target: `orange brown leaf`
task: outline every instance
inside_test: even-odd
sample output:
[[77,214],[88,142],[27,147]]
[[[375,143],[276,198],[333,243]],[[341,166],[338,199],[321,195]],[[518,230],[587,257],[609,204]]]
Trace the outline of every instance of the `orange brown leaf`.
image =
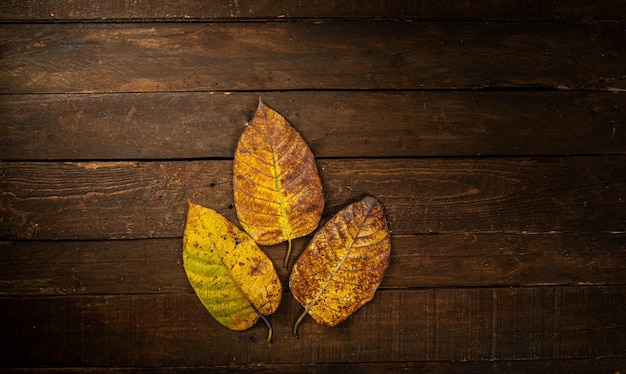
[[315,235],[296,263],[290,277],[289,286],[294,297],[304,307],[304,311],[296,323],[293,332],[297,337],[297,328],[302,319],[307,313],[319,323],[333,326],[345,320],[350,315],[373,298],[388,265],[391,245],[385,216],[378,201],[371,196],[347,206],[325,224]]
[[285,118],[259,100],[258,108],[240,138],[234,156],[234,201],[238,219],[243,228],[261,245],[272,245],[288,241],[288,252],[285,259],[285,268],[287,266],[291,248],[291,240],[309,234],[318,227],[324,204],[321,183],[313,154],[301,135],[293,128]]

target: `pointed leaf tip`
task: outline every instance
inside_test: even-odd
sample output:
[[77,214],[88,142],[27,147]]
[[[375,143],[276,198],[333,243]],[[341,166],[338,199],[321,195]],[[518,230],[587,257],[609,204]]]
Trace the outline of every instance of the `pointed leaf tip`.
[[[309,234],[316,229],[320,221],[324,204],[321,182],[313,154],[302,137],[282,115],[267,106],[259,99],[258,107],[252,119],[245,128],[238,142],[234,157],[233,176],[234,199],[237,216],[244,230],[249,233],[256,242],[262,245],[273,245]],[[284,262],[286,267],[289,259],[289,250]]]
[[318,323],[333,326],[345,320],[354,312],[373,298],[388,265],[391,246],[387,222],[380,204],[374,197],[367,197],[362,200],[348,205],[327,222],[315,235],[295,264],[289,279],[289,286],[294,297],[304,307],[304,311],[294,326],[294,335],[297,335],[297,328],[305,314],[311,315]]

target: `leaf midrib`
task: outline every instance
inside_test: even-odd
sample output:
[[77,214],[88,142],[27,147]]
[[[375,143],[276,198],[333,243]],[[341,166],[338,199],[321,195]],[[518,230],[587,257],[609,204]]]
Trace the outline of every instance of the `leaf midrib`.
[[343,265],[349,254],[352,248],[355,241],[358,237],[361,230],[370,213],[373,208],[374,204],[370,204],[367,211],[359,225],[357,230],[351,241],[344,254],[331,273],[323,287],[320,289],[313,299],[309,302],[305,308],[305,313],[308,313],[317,302],[322,294],[323,294],[333,280],[335,276]]
[[[282,187],[279,181],[278,174],[276,153],[274,147],[274,139],[272,135],[269,131],[268,121],[266,115],[266,107],[264,104],[261,112],[262,118],[269,142],[272,159],[272,170],[275,188],[279,205],[283,234],[286,236],[285,240],[288,241],[288,245],[291,246],[291,232],[288,217],[286,213],[285,204],[282,194]],[[285,260],[285,267],[287,267],[288,257]]]

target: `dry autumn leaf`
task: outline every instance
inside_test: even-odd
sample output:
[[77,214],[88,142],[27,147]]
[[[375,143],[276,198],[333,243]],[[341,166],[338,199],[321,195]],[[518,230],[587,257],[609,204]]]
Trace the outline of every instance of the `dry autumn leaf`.
[[289,280],[289,286],[294,297],[304,307],[304,311],[294,325],[293,333],[297,336],[297,327],[307,313],[319,323],[332,326],[341,322],[363,305],[372,299],[388,265],[390,250],[390,236],[382,207],[374,197],[367,197],[362,200],[347,206],[325,224],[315,235],[295,264]]
[[189,202],[188,213],[183,242],[183,256],[184,268],[191,285],[202,303],[214,318],[223,325],[233,330],[245,330],[254,325],[260,317],[268,326],[268,341],[272,336],[272,328],[265,316],[273,313],[279,305],[282,294],[281,284],[271,261],[252,239],[251,237],[214,210]]
[[291,249],[291,240],[309,234],[318,227],[324,204],[321,183],[314,157],[309,147],[298,132],[289,123],[285,118],[259,100],[258,108],[240,138],[234,156],[234,200],[238,219],[242,226],[256,242],[262,245],[274,245],[285,241],[289,243],[284,265],[287,268]]

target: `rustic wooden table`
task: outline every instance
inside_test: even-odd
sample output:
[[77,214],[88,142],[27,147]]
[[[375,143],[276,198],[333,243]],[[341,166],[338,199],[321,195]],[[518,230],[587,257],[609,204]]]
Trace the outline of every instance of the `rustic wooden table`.
[[[8,371],[177,372],[475,372],[626,373],[626,6],[623,1],[526,2],[409,1],[345,2],[231,1],[165,3],[157,0],[100,2],[24,1],[7,0],[0,3],[0,134],[0,367]],[[187,200],[214,208],[236,222],[232,193],[232,157],[237,140],[260,98],[291,121],[316,154],[326,200],[325,221],[347,203],[370,193],[382,202],[392,235],[392,260],[375,299],[337,327],[327,328],[306,318],[296,340],[290,329],[301,308],[287,290],[288,271],[281,264],[286,245],[264,248],[275,264],[285,290],[280,308],[269,318],[274,327],[274,342],[265,342],[266,328],[261,322],[246,332],[233,332],[216,323],[196,298],[182,269],[181,242]],[[311,238],[296,239],[291,265]]]

